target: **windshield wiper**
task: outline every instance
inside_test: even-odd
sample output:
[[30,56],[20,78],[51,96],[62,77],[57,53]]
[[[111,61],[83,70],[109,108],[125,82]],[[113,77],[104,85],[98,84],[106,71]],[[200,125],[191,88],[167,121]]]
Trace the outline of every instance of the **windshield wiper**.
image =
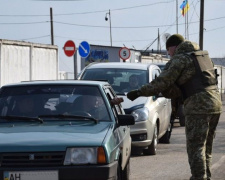
[[43,117],[50,118],[56,118],[65,119],[69,118],[75,120],[77,120],[73,118],[76,118],[86,120],[90,120],[95,122],[97,125],[98,121],[98,120],[92,117],[76,115],[70,115],[62,114],[59,114],[55,115],[43,115],[37,116],[43,118]]
[[33,121],[37,121],[41,123],[43,123],[43,120],[42,119],[38,117],[34,117],[20,116],[0,116],[0,119],[11,120],[16,120],[14,121],[21,120],[26,120]]
[[121,95],[126,96],[127,93],[119,92],[115,94],[117,95]]

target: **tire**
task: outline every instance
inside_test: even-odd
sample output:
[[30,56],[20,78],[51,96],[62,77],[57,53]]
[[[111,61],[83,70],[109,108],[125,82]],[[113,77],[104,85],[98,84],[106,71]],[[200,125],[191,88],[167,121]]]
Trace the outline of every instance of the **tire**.
[[148,146],[148,148],[143,150],[143,154],[146,155],[156,155],[157,150],[158,138],[158,131],[157,124],[155,124],[153,135],[152,143]]
[[180,118],[179,116],[179,120],[180,126],[184,127],[185,125],[185,116],[181,116]]
[[124,170],[122,170],[122,180],[129,180],[130,172],[130,160],[128,160],[128,162]]
[[185,126],[185,118],[183,108],[184,108],[183,104],[180,104],[178,108],[178,112],[177,113],[179,120],[180,126],[183,126],[181,127]]
[[170,143],[171,129],[171,124],[170,122],[170,127],[169,127],[164,135],[159,139],[159,143],[163,143],[168,144]]
[[117,180],[129,180],[130,172],[130,160],[129,160],[125,168],[124,169],[123,171],[120,164],[120,161],[119,161],[117,169]]

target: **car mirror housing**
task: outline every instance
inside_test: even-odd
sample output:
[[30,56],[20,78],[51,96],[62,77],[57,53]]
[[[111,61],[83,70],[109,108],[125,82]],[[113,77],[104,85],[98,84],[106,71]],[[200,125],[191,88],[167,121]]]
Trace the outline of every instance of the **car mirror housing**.
[[134,117],[131,115],[118,115],[118,122],[119,126],[134,125],[135,123]]

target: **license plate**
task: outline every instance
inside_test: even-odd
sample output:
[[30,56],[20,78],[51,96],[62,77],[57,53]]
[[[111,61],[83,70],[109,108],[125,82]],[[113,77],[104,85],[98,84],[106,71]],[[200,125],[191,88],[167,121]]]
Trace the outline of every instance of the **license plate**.
[[58,171],[7,171],[9,172],[4,172],[4,180],[58,180]]

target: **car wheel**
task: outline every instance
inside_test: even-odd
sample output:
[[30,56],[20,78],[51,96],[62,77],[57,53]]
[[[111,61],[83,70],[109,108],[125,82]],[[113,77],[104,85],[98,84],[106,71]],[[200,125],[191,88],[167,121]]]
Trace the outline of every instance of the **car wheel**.
[[185,126],[185,118],[183,110],[183,107],[184,109],[183,105],[179,105],[178,109],[178,113],[176,114],[178,114],[180,126],[183,126],[181,127]]
[[130,170],[130,160],[129,160],[125,168],[124,169],[123,171],[120,164],[120,160],[118,163],[117,170],[117,180],[129,180]]
[[156,155],[158,140],[158,131],[157,124],[155,124],[155,126],[153,136],[152,142],[148,147],[148,148],[143,150],[143,154],[146,155]]
[[171,128],[171,123],[170,126],[164,135],[159,139],[159,143],[162,143],[169,144],[170,142]]
[[124,170],[122,170],[122,180],[129,180],[130,170],[130,160],[129,160]]
[[179,120],[180,126],[183,126],[181,127],[185,126],[185,116],[181,116],[180,118],[179,116]]
[[120,161],[118,161],[117,170],[117,179],[115,180],[122,180],[122,170],[120,165]]
[[163,143],[168,144],[170,143],[170,139],[172,131],[174,120],[172,115],[171,114],[170,123],[166,132],[159,140],[159,143]]

